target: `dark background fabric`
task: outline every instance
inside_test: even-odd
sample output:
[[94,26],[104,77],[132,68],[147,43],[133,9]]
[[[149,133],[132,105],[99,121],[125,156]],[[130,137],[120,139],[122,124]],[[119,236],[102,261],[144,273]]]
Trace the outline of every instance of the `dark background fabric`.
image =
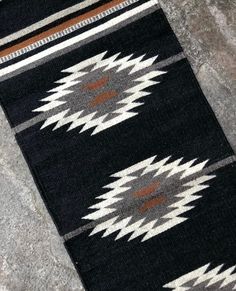
[[78,3],[83,2],[83,0],[65,0],[67,1],[61,0],[29,0],[31,1],[25,0],[12,0],[8,1],[4,1],[0,2],[0,8],[1,30],[0,36],[1,38],[9,35],[10,34],[20,30],[26,27],[51,15],[69,7]]
[[[160,159],[172,155],[172,161],[184,156],[183,163],[198,157],[198,162],[209,159],[209,164],[219,161],[234,154],[202,92],[187,60],[185,59],[164,68],[168,73],[156,78],[161,83],[149,88],[151,95],[144,98],[144,105],[134,109],[139,115],[93,136],[90,130],[79,134],[79,128],[66,133],[67,125],[52,132],[53,125],[41,130],[42,122],[15,135],[26,158],[42,196],[52,216],[61,236],[86,223],[81,218],[89,213],[88,207],[93,204],[96,197],[104,193],[103,187],[114,180],[111,175],[140,161],[155,155]],[[88,290],[135,290],[162,290],[163,285],[190,271],[210,262],[216,265],[226,262],[226,268],[236,263],[235,240],[235,213],[236,165],[233,164],[216,171],[217,178],[209,182],[211,186],[202,193],[202,198],[193,202],[196,207],[185,214],[188,220],[142,244],[138,238],[128,243],[126,237],[114,242],[117,232],[103,239],[100,233],[90,237],[88,231],[66,242],[66,247]],[[0,87],[0,99],[12,128],[37,115],[31,111],[42,104],[39,100],[48,96],[47,91],[55,87],[54,82],[65,75],[60,71],[108,49],[109,56],[122,51],[121,58],[135,52],[136,57],[147,52],[147,58],[159,54],[157,61],[161,61],[178,53],[182,50],[162,11],[160,10],[107,36],[3,82]],[[65,7],[64,1],[59,1],[54,7],[51,1],[32,1],[32,5],[48,5],[48,9],[34,9],[38,14],[32,14],[22,22],[22,27]],[[4,30],[5,35],[21,28],[13,19]],[[5,17],[10,12],[15,13],[12,4],[8,4],[0,16]],[[28,1],[22,1],[22,10],[28,11]],[[68,1],[72,4],[79,1]]]

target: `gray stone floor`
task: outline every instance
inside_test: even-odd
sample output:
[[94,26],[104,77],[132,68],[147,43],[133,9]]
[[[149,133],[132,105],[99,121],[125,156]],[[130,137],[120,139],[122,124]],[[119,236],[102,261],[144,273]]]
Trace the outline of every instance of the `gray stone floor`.
[[[0,237],[0,291],[44,291],[59,290],[57,291],[84,290],[67,254],[35,186],[29,171],[2,111],[0,110]],[[234,150],[236,150],[236,88],[235,84],[236,76],[236,21],[236,0],[159,0],[190,61],[203,90]]]

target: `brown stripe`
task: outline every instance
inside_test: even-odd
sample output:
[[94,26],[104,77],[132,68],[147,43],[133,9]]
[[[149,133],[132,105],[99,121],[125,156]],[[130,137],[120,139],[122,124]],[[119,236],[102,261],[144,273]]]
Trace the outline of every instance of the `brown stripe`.
[[152,184],[137,191],[132,194],[137,197],[142,197],[148,195],[152,193],[160,186],[160,182],[156,182],[152,183]]
[[98,95],[90,102],[90,106],[95,106],[104,102],[118,95],[119,94],[115,91],[111,91],[113,90],[102,93]]
[[109,77],[107,76],[104,77],[94,82],[89,83],[83,86],[83,89],[88,90],[95,90],[100,88],[104,86],[108,83],[109,79]]
[[145,202],[139,209],[140,212],[143,213],[147,211],[149,209],[161,204],[165,203],[166,199],[167,198],[163,195],[162,195],[158,197]]
[[78,16],[50,29],[37,35],[30,38],[20,43],[1,51],[0,53],[0,57],[6,56],[7,55],[18,50],[28,46],[55,33],[56,33],[76,24],[81,21],[94,16],[114,6],[123,2],[125,1],[123,0],[114,0],[97,8],[82,15]]

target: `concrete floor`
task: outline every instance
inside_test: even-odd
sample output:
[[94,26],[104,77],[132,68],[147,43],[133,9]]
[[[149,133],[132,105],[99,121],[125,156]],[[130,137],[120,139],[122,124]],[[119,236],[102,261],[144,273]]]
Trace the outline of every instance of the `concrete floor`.
[[[66,252],[49,215],[41,199],[25,162],[2,111],[0,109],[0,187],[1,191],[0,200],[0,291],[29,291],[44,290],[48,291],[55,290],[66,291],[83,289],[77,274]],[[159,0],[190,61],[203,90],[234,150],[236,150],[236,87],[234,81],[236,77],[236,31],[235,27],[236,9],[236,0]]]

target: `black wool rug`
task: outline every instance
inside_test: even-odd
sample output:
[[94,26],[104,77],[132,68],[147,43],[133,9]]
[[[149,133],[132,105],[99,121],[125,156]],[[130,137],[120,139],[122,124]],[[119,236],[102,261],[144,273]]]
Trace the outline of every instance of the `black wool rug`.
[[130,290],[134,291],[185,290],[234,290],[236,285],[236,253],[235,249],[236,225],[236,158],[203,93],[176,37],[156,0],[66,1],[23,1],[6,1],[0,5],[1,38],[0,43],[0,101],[42,196],[68,252],[84,283],[85,288],[90,291]]

